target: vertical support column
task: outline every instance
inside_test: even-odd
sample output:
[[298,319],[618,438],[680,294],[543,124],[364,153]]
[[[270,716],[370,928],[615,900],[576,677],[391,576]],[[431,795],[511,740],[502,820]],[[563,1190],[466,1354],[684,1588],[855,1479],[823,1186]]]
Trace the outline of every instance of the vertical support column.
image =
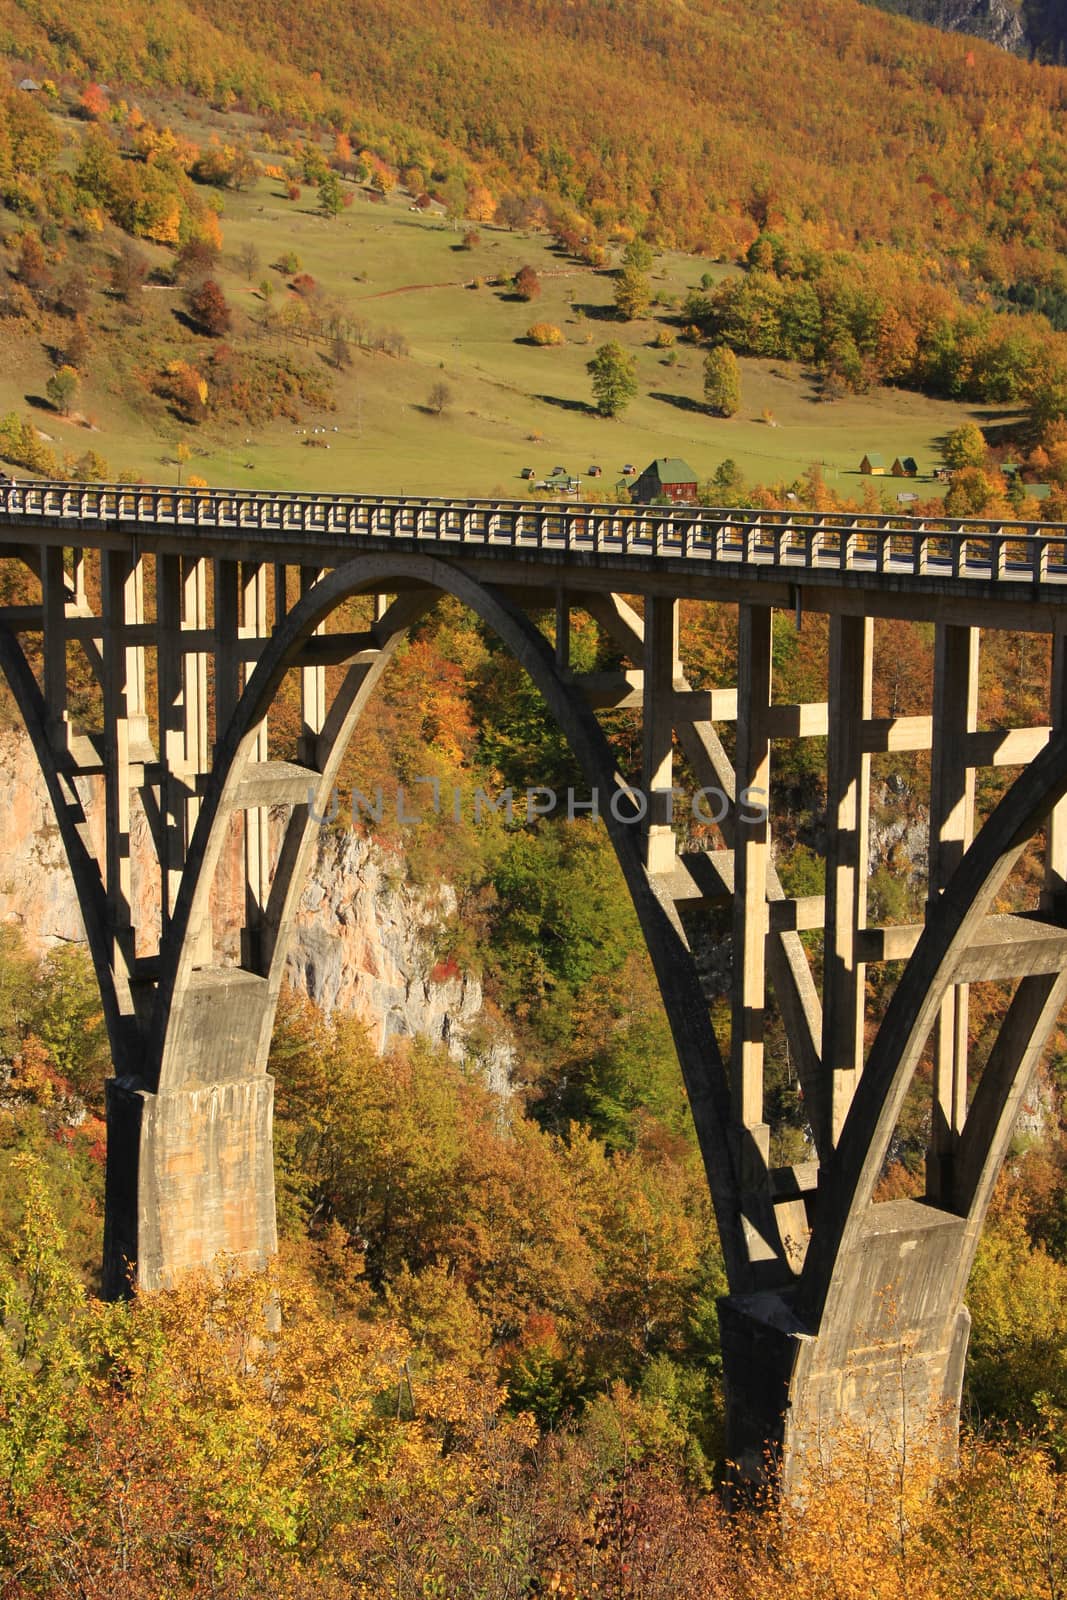
[[[140,759],[151,759],[146,692],[145,663],[145,648],[140,636],[133,644],[127,644],[126,680],[127,688],[127,717],[129,728],[129,743]],[[144,586],[143,559],[138,555],[133,558],[126,581],[124,603],[125,622],[128,627],[144,629]]]
[[562,672],[569,670],[570,666],[570,605],[565,591],[561,589],[557,591],[556,604],[555,641],[555,658],[557,669]]
[[238,638],[239,624],[239,566],[237,562],[216,559],[214,565],[215,670],[214,675],[215,717],[215,743],[216,751],[236,707],[240,691]]
[[184,701],[183,662],[181,647],[181,606],[182,582],[179,556],[161,555],[156,558],[157,664],[159,754],[162,773],[159,804],[161,835],[161,923],[165,934],[176,900],[185,857],[187,776],[185,770]]
[[[269,894],[270,851],[269,846],[269,809],[257,806],[245,812],[245,927],[242,939],[242,964],[251,970],[260,970],[260,934]],[[267,607],[267,567],[258,563],[245,563],[242,569],[242,636],[246,639],[265,638],[269,633]],[[268,720],[264,717],[257,731],[252,760],[258,764],[268,759]],[[254,669],[254,662],[247,661],[244,670],[245,684]]]
[[[208,653],[203,647],[203,636],[207,629],[207,563],[205,559],[181,557],[182,610],[181,633],[194,632],[200,636],[197,648],[182,651],[184,761],[187,789],[183,859],[194,830],[201,806],[198,779],[210,770],[211,754],[208,730]],[[202,927],[190,930],[197,962],[210,964],[212,950],[211,912],[207,909]]]
[[[966,736],[977,727],[979,630],[939,624],[936,631],[931,780],[929,901],[932,906],[960,862],[973,837],[975,782],[974,768],[968,764]],[[942,1005],[935,1032],[932,1132],[927,1161],[927,1195],[934,1200],[947,1202],[952,1194],[952,1160],[967,1110],[968,992],[966,985],[951,987]]]
[[862,750],[862,721],[871,715],[873,622],[867,618],[835,615],[830,618],[828,703],[829,711],[823,1043],[822,1049],[830,1143],[838,1141],[863,1065],[864,965],[856,960],[856,933],[866,922],[868,835],[870,792],[870,756]]
[[[298,754],[298,759],[310,767],[318,769],[318,743],[326,720],[326,673],[322,665],[301,668],[301,687],[302,723]],[[301,596],[305,594],[322,578],[322,571],[313,567],[300,567]],[[317,636],[325,633],[325,623],[321,623],[314,631]]]
[[125,552],[105,550],[101,553],[102,675],[105,807],[105,883],[115,971],[130,975],[133,961],[131,905],[129,725],[127,711],[127,672],[129,660],[125,629],[132,564]]
[[673,694],[675,677],[680,675],[678,648],[678,603],[675,599],[652,596],[645,601],[643,696],[643,786],[648,805],[646,827],[646,862],[649,872],[659,874],[671,872],[675,862],[675,840],[670,820],[673,806]]
[[[735,765],[738,802],[734,827],[733,979],[731,1068],[736,1115],[766,1163],[769,1155],[769,1130],[764,1122],[763,1089],[765,970],[768,917],[766,890],[770,840],[769,817],[764,807],[770,788],[770,749],[768,714],[771,698],[772,610],[768,606],[739,606],[738,637],[738,715]],[[743,793],[750,789],[759,790],[759,807],[741,802]],[[742,1181],[751,1184],[758,1174],[748,1173],[742,1151]]]
[[276,630],[281,627],[288,613],[288,582],[287,569],[285,565],[276,563],[273,567],[274,615],[274,626]]
[[69,724],[66,651],[67,641],[66,608],[69,592],[64,565],[63,548],[50,546],[43,549],[41,570],[43,614],[43,683],[49,738],[55,748],[62,751],[68,748]]
[[[1042,909],[1058,920],[1067,920],[1067,797],[1054,807],[1048,818],[1044,889],[1042,896]],[[1050,696],[1050,721],[1053,732],[1061,731],[1067,723],[1067,632],[1062,625],[1053,633]]]

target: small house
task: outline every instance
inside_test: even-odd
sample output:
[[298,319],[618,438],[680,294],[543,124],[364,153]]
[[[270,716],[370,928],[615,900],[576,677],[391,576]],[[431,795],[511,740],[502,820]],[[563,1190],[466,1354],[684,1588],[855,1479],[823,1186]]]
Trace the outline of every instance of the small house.
[[870,453],[864,455],[859,468],[860,473],[864,475],[873,475],[884,476],[886,472],[886,466],[883,455],[877,453]]
[[894,459],[891,470],[891,476],[898,478],[912,478],[918,476],[918,468],[916,460],[910,456],[903,458],[898,457]]
[[647,504],[667,502],[673,504],[695,504],[697,499],[697,473],[681,458],[657,458],[636,478],[631,488],[631,496],[634,503]]
[[520,477],[524,480],[529,480],[535,477],[534,467],[526,466],[521,470]]
[[22,91],[30,93],[34,93],[39,92],[40,86],[35,80],[30,77],[25,77],[20,82],[18,87]]
[[588,476],[594,478],[598,478],[602,476],[602,469],[600,465],[589,465],[588,472]]

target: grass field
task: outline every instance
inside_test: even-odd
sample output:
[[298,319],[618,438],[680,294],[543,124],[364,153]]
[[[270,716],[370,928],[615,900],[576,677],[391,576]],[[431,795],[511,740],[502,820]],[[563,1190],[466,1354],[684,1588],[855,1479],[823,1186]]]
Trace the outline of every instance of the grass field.
[[[626,461],[641,469],[655,456],[681,456],[703,481],[729,456],[751,482],[788,484],[815,462],[822,462],[828,483],[846,495],[862,492],[858,462],[867,451],[915,457],[924,476],[933,471],[941,436],[970,416],[988,424],[991,413],[886,389],[829,404],[818,401],[810,374],[781,363],[744,361],[742,411],[730,420],[712,418],[701,407],[703,351],[680,341],[671,352],[651,347],[658,328],[672,325],[670,308],[709,271],[718,277],[733,269],[674,254],[659,256],[651,277],[660,300],[649,317],[626,324],[615,319],[611,273],[584,268],[556,252],[543,234],[526,236],[479,224],[480,241],[469,251],[442,217],[415,214],[404,194],[375,205],[360,190],[351,208],[329,221],[314,211],[314,190],[289,203],[272,180],[263,179],[246,193],[225,195],[222,285],[238,313],[235,344],[257,324],[263,300],[236,264],[242,245],[255,244],[261,263],[255,277],[273,280],[275,304],[287,294],[284,277],[269,266],[284,251],[294,251],[328,297],[370,324],[403,332],[411,353],[401,358],[354,349],[351,369],[335,374],[324,346],[294,344],[297,359],[330,373],[337,409],[260,427],[183,426],[128,381],[132,344],[176,335],[174,290],[145,288],[147,329],[130,330],[100,297],[109,324],[92,361],[81,403],[96,432],[38,411],[38,422],[62,450],[98,449],[116,470],[130,468],[151,481],[174,481],[176,443],[184,435],[194,449],[193,469],[214,485],[509,496],[523,492],[522,468],[532,467],[538,479],[560,464],[590,487],[589,466],[603,468],[595,487],[610,495]],[[616,338],[637,357],[640,394],[622,419],[606,421],[594,414],[586,363],[600,342]],[[51,365],[39,342],[11,339],[0,383],[0,409],[22,408],[43,390]],[[541,275],[542,293],[529,305],[489,280],[509,277],[526,263]],[[524,340],[533,321],[557,323],[567,340],[561,347],[536,348]],[[446,383],[452,400],[440,416],[427,407],[430,390]],[[314,425],[325,425],[327,449],[307,446]],[[886,479],[879,485],[889,497],[909,485]],[[168,253],[146,250],[162,266]]]

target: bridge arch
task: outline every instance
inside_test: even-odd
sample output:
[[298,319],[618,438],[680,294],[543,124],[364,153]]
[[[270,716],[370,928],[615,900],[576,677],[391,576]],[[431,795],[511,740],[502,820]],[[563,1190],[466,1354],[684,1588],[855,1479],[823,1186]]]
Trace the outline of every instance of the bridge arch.
[[[138,1264],[138,1280],[151,1286],[228,1248],[249,1260],[263,1259],[273,1248],[273,1195],[270,1176],[270,1082],[264,1070],[293,922],[341,761],[385,668],[415,620],[443,593],[455,597],[492,629],[532,678],[568,741],[588,783],[605,799],[628,787],[594,713],[566,677],[541,631],[502,594],[449,564],[428,556],[363,555],[330,571],[308,589],[269,641],[222,736],[189,849],[164,956],[141,1082],[125,1081],[114,1094],[115,1165],[138,1170],[138,1217],[112,1215],[108,1250],[114,1282],[116,1252]],[[327,717],[301,803],[295,804],[281,846],[267,910],[265,937],[256,970],[205,965],[200,931],[207,915],[212,880],[255,758],[257,734],[284,680],[319,627],[345,602],[363,592],[399,594],[378,627],[379,647],[348,670]],[[750,1265],[740,1222],[726,1078],[706,1005],[675,907],[657,888],[645,864],[639,830],[619,807],[601,804],[605,821],[655,969],[683,1073],[732,1280],[744,1284]],[[113,1190],[130,1204],[130,1185],[117,1170]],[[260,1196],[252,1209],[238,1205],[240,1193]],[[762,1232],[773,1237],[774,1223],[768,1204]]]

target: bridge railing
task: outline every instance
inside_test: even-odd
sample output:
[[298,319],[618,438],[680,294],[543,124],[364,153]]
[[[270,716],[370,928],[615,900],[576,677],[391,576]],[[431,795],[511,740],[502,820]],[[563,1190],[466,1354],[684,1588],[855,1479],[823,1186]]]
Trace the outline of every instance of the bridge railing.
[[397,497],[279,493],[144,486],[27,483],[0,486],[0,510],[9,521],[45,521],[97,527],[104,525],[259,532],[267,536],[294,533],[450,544],[508,550],[673,559],[714,564],[846,571],[873,575],[974,577],[989,581],[1067,581],[1067,525],[1043,523],[753,509],[671,508]]

